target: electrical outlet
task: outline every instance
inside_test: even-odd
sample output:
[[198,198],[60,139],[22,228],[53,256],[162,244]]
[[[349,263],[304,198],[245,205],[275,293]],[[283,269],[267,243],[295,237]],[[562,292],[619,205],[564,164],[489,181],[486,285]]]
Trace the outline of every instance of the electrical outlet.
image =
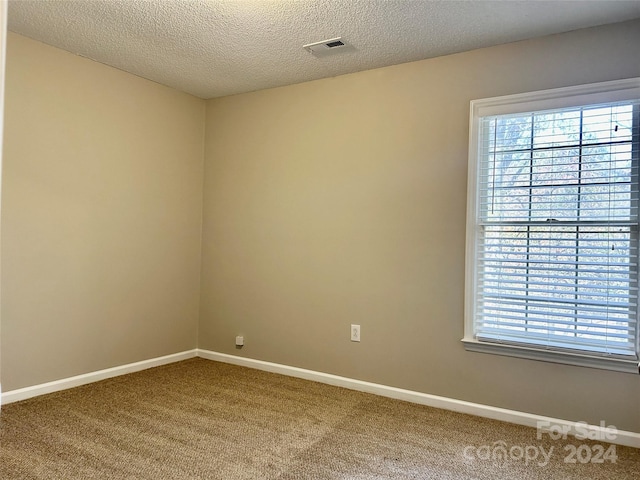
[[360,325],[351,324],[351,341],[356,342],[360,342],[361,338],[361,334]]

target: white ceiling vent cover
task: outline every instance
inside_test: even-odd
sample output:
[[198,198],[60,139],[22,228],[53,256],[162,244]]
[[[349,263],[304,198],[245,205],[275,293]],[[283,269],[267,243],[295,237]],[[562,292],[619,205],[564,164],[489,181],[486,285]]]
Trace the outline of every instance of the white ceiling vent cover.
[[317,42],[304,45],[303,44],[303,48],[309,52],[315,55],[324,55],[330,53],[336,53],[348,46],[347,42],[342,39],[342,37],[338,37],[330,39]]

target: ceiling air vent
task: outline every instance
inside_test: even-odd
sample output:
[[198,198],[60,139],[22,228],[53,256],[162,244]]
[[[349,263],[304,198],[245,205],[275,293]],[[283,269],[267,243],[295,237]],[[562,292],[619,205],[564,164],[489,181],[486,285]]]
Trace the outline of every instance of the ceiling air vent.
[[340,40],[337,40],[333,41],[326,43],[326,46],[330,48],[333,48],[346,45]]
[[340,37],[330,39],[318,42],[307,44],[302,47],[314,55],[321,55],[329,53],[333,53],[338,51],[349,45]]

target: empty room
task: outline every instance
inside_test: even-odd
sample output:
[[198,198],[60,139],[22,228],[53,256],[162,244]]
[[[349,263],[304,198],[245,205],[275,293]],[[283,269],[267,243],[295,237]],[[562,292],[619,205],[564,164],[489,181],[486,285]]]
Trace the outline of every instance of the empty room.
[[220,0],[11,0],[0,2],[0,85],[3,89],[0,268],[0,479],[640,479],[640,338],[638,317],[640,160],[640,1]]

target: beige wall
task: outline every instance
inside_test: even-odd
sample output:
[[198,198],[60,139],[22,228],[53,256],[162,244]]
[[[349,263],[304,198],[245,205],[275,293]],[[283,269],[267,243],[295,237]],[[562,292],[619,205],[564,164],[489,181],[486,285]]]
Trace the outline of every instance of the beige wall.
[[[4,127],[3,123],[4,119],[4,95],[5,73],[6,42],[7,34],[7,20],[8,6],[7,2],[2,2],[0,5],[0,184],[2,177],[2,142]],[[1,320],[0,322],[0,345],[1,343]],[[2,378],[0,374],[0,395],[1,393],[1,382]],[[1,371],[1,355],[0,357],[0,373]]]
[[[555,417],[598,423],[603,420],[624,430],[640,431],[640,377],[607,371],[467,352],[463,348],[464,254],[469,100],[571,85],[640,76],[640,21],[511,44],[282,88],[208,101],[205,158],[203,261],[199,347],[266,360],[459,399]],[[362,343],[349,342],[349,323],[362,324]],[[234,335],[244,334],[246,345],[240,352],[234,348]]]
[[2,215],[2,343],[0,347],[4,391],[195,348],[197,341],[205,101],[11,33],[8,45]]

